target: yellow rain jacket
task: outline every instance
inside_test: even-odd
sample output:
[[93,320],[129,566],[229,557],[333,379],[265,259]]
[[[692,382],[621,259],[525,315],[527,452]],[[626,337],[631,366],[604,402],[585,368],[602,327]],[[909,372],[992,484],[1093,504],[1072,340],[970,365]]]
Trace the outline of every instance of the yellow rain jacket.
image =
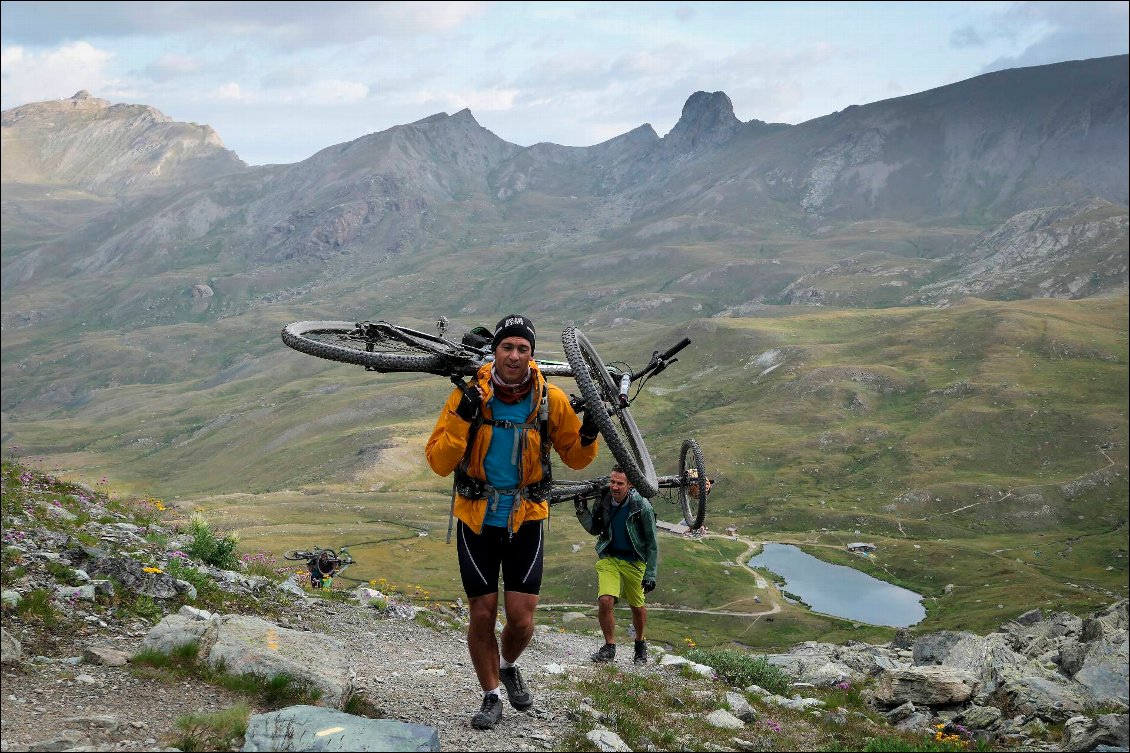
[[[575,470],[587,467],[595,458],[599,449],[597,441],[585,447],[580,440],[581,420],[573,410],[565,393],[542,376],[535,362],[530,360],[533,381],[532,411],[525,423],[536,424],[544,390],[548,390],[548,434],[552,446],[567,466]],[[465,455],[471,424],[458,416],[455,411],[462,397],[462,391],[456,387],[447,400],[426,446],[426,457],[432,469],[441,476],[449,476],[457,467]],[[521,484],[523,488],[542,480],[541,437],[539,428],[524,429],[519,462],[521,466]],[[477,534],[481,533],[487,510],[488,499],[470,499],[457,494],[454,503],[454,514]],[[478,428],[468,461],[467,472],[472,477],[485,482],[484,460],[491,441],[493,426],[486,422]],[[526,521],[542,520],[548,517],[548,503],[544,500],[531,500],[522,494],[512,508],[508,529],[515,531]],[[484,419],[493,419],[489,402],[494,393],[491,378],[492,364],[487,363],[480,368],[474,377],[483,396],[482,414]]]

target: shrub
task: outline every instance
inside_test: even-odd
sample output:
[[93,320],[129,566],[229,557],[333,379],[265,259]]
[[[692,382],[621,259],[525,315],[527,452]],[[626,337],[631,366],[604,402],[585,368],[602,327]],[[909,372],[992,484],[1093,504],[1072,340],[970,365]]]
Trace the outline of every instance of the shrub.
[[240,557],[244,571],[252,575],[262,576],[274,581],[280,580],[277,561],[268,551],[260,550],[252,554],[245,554]]
[[17,613],[27,618],[34,618],[39,620],[48,627],[54,626],[59,621],[59,616],[51,601],[52,593],[46,589],[34,589],[23,596],[16,609]]
[[779,694],[786,692],[790,681],[787,675],[778,667],[772,664],[763,656],[756,656],[733,649],[702,649],[694,648],[687,652],[686,659],[713,667],[720,677],[733,686],[742,688],[755,684],[771,692]]
[[165,615],[164,609],[152,597],[143,594],[137,596],[131,603],[123,602],[122,607],[124,612],[154,623],[159,622]]
[[173,740],[174,746],[183,751],[199,751],[222,750],[229,748],[232,740],[244,736],[251,711],[250,704],[241,703],[231,708],[217,712],[189,714],[178,718],[176,723],[180,732]]
[[234,532],[230,532],[221,537],[212,530],[206,520],[201,515],[193,515],[189,525],[189,530],[192,540],[188,548],[188,554],[205,563],[221,569],[230,570],[240,570],[240,563],[235,551],[238,541],[238,535]]

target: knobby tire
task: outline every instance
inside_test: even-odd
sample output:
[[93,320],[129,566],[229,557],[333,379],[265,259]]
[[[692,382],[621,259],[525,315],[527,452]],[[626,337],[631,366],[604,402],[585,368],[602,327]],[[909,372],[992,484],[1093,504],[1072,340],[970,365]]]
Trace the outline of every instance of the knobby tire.
[[[681,446],[679,472],[681,480],[678,496],[685,523],[692,529],[701,528],[705,518],[708,493],[706,487],[707,476],[702,452],[697,442],[693,439],[686,439]],[[690,495],[691,479],[688,473],[692,469],[697,473],[698,485],[698,494]]]
[[466,352],[449,346],[451,353],[444,355],[439,354],[445,347],[445,343],[425,343],[410,335],[398,339],[383,333],[366,336],[357,324],[343,321],[303,321],[286,325],[281,334],[284,344],[302,353],[334,361],[359,365],[371,370],[385,373],[398,372],[422,372],[444,376],[473,374],[482,362]]
[[[632,484],[643,497],[650,498],[656,495],[659,487],[653,463],[637,426],[627,409],[619,407],[619,385],[613,379],[604,363],[583,333],[570,326],[563,332],[562,343],[575,380],[585,400],[585,409],[594,411],[595,421],[610,450]],[[614,406],[612,413],[605,409],[605,403]]]

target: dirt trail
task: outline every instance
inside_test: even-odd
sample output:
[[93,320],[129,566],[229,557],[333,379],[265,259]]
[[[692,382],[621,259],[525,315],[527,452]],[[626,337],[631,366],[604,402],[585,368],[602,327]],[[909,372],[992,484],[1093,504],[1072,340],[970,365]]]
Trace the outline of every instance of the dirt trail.
[[[765,598],[768,603],[765,608],[755,611],[728,611],[723,608],[737,602],[732,601],[714,608],[698,609],[650,604],[646,605],[649,612],[658,611],[725,616],[750,617],[755,621],[765,616],[777,614],[782,611],[780,593],[773,584],[767,581],[748,564],[753,551],[764,543],[741,536],[705,533],[700,538],[715,538],[742,542],[747,546],[746,550],[738,559],[738,563],[755,578],[754,587],[765,592]],[[584,603],[556,603],[540,602],[539,608],[557,608],[595,610],[595,601]],[[665,535],[675,535],[664,532]]]

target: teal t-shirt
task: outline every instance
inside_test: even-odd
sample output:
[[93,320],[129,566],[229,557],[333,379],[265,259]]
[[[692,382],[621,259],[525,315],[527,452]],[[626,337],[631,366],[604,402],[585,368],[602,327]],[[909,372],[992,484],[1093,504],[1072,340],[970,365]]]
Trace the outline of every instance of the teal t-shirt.
[[618,506],[613,502],[611,506],[611,518],[609,522],[609,528],[611,535],[611,543],[606,551],[614,557],[634,561],[639,559],[630,540],[627,528],[630,506],[626,498],[624,503]]
[[[515,428],[510,429],[494,426],[492,430],[491,442],[484,460],[484,468],[488,483],[497,489],[515,489],[521,481],[522,437],[524,430]],[[507,404],[493,396],[489,402],[494,419],[522,423],[526,421],[531,411],[533,390],[521,401],[515,404]],[[484,525],[502,527],[508,527],[510,513],[515,500],[515,495],[499,495],[497,507],[491,510],[489,500]],[[518,442],[517,454],[513,445]]]

